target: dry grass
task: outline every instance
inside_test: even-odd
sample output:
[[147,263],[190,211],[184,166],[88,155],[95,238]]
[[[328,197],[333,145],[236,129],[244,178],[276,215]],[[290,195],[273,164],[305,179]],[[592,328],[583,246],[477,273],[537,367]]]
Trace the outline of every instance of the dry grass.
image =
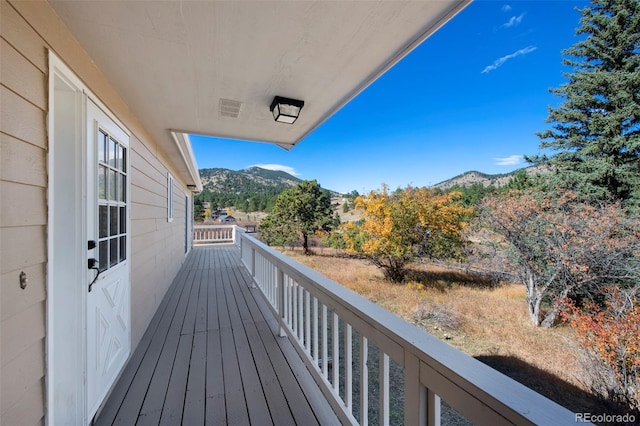
[[382,274],[378,269],[363,260],[332,256],[330,251],[325,250],[314,256],[303,256],[300,250],[285,252],[290,256],[410,322],[420,326],[464,352],[475,357],[574,411],[581,411],[596,406],[597,402],[586,393],[577,379],[581,373],[577,354],[572,345],[570,331],[562,328],[546,329],[534,327],[529,323],[525,289],[519,284],[488,285],[486,281],[470,275],[427,265],[415,265],[416,275],[420,277],[420,282],[414,281],[404,285],[392,284],[384,281]]
[[243,226],[246,224],[256,224],[260,222],[263,218],[267,216],[267,214],[263,212],[255,212],[247,213],[231,208],[231,215],[236,218],[239,226]]

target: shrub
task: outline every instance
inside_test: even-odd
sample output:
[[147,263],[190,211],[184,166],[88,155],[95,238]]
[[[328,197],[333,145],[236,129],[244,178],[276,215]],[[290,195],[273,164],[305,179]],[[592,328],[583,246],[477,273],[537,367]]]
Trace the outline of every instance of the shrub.
[[562,316],[575,332],[584,357],[582,361],[586,372],[585,383],[595,393],[607,401],[633,409],[640,412],[640,301],[637,296],[638,287],[624,291],[616,287],[610,287],[604,293],[606,301],[603,307],[591,302],[586,302],[582,308],[577,307],[572,301],[565,300]]

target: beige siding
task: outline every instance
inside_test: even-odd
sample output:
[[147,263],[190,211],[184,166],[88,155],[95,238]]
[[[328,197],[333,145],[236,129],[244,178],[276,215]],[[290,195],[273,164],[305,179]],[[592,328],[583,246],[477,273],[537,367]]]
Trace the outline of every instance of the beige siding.
[[26,387],[19,400],[4,412],[0,421],[1,425],[19,426],[42,425],[44,416],[44,407],[45,393],[44,379],[42,378],[30,386]]
[[0,13],[2,37],[5,40],[30,62],[43,72],[44,76],[47,72],[47,66],[48,62],[46,49],[43,48],[43,40],[34,30],[19,14],[10,4],[5,1],[0,1]]
[[[0,6],[0,49],[2,56],[0,63],[0,193],[0,295],[1,299],[0,330],[0,424],[37,424],[42,421],[44,410],[45,289],[46,249],[46,79],[45,50],[37,35],[8,3],[2,2]],[[27,274],[28,284],[25,290],[20,288],[19,274],[23,271]]]
[[18,227],[38,225],[46,225],[47,219],[47,205],[41,202],[46,196],[46,190],[42,187],[27,185],[20,183],[0,181],[0,194],[2,194],[2,203],[0,206],[0,215],[4,227]]
[[40,384],[42,379],[41,372],[44,368],[44,360],[42,356],[42,352],[43,348],[41,342],[37,342],[22,352],[20,359],[15,359],[7,364],[7,367],[3,374],[1,393],[3,402],[7,407],[11,407],[17,404],[24,393],[29,389]]
[[17,91],[20,96],[40,108],[45,110],[46,104],[46,79],[41,70],[31,63],[14,48],[3,40],[0,40],[0,50],[3,56],[3,60],[0,64],[0,71],[3,77],[3,83]]
[[15,92],[3,86],[0,89],[0,108],[2,112],[2,131],[7,134],[28,143],[42,147],[46,147],[46,130],[45,125],[46,119],[46,115],[45,111],[39,108],[20,96]]
[[[155,145],[142,143],[138,138],[131,138],[131,159],[132,163],[131,176],[132,184],[131,188],[132,202],[131,208],[132,230],[132,252],[137,254],[140,260],[139,267],[132,270],[133,293],[153,300],[154,304],[138,304],[136,315],[132,317],[132,328],[142,332],[155,312],[155,305],[161,300],[180,265],[175,259],[183,259],[184,213],[180,213],[179,202],[184,196],[184,188],[174,179],[174,222],[167,222],[167,187],[169,170],[157,156]],[[142,336],[133,336],[135,341]],[[176,237],[176,232],[181,234]]]
[[27,185],[31,185],[41,187],[45,187],[47,182],[47,177],[46,168],[42,167],[47,162],[46,151],[39,146],[29,144],[5,134],[0,134],[0,179],[7,182],[19,182]]
[[[174,221],[167,222],[167,173],[176,174],[170,160],[161,152],[109,83],[59,20],[46,2],[24,2],[0,0],[0,122],[0,365],[0,424],[40,424],[44,420],[46,393],[45,385],[47,228],[47,150],[48,68],[47,49],[52,49],[132,133],[130,150],[131,172],[131,206],[132,348],[136,346],[177,271],[184,260],[184,203],[185,185],[176,178],[174,182]],[[23,271],[27,274],[28,284],[24,291],[19,284],[19,275]]]

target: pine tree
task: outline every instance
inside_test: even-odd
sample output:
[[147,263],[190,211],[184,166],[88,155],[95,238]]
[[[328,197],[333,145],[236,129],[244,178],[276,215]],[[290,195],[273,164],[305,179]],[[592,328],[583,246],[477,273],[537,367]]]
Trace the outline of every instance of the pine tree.
[[309,237],[314,235],[315,231],[330,231],[335,225],[330,193],[320,187],[316,180],[304,181],[293,187],[282,192],[278,197],[270,214],[261,221],[259,226],[262,238],[269,244],[282,245],[289,244],[295,241],[299,234],[302,238],[302,243],[305,254],[310,254],[309,247]]
[[549,148],[554,152],[549,156],[544,155],[528,158],[533,163],[550,165],[556,172],[548,175],[551,185],[568,187],[588,199],[615,199],[640,204],[640,0],[592,0],[592,4],[581,10],[580,26],[576,31],[578,35],[587,35],[584,39],[565,51],[563,63],[574,70],[566,75],[568,82],[551,91],[566,100],[556,108],[550,108],[547,122],[552,123],[552,128],[538,135],[541,140],[541,149]]

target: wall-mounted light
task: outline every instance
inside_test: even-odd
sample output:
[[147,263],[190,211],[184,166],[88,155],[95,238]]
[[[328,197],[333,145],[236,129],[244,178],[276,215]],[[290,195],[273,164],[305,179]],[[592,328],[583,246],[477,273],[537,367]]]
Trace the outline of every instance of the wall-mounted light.
[[270,108],[275,121],[284,123],[293,124],[299,116],[301,110],[304,105],[304,101],[297,100],[276,96],[273,101]]
[[197,186],[192,184],[188,184],[190,185],[187,185],[187,188],[192,191],[196,190]]

